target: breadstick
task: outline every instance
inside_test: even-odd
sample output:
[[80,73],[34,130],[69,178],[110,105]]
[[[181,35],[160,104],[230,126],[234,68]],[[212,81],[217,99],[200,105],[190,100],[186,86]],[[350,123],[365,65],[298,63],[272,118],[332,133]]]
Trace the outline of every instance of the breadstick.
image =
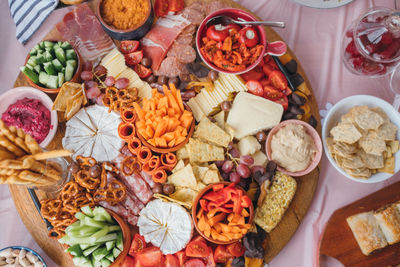
[[29,149],[31,154],[34,154],[42,152],[42,150],[34,138],[27,134],[25,136],[25,143],[28,148]]
[[60,173],[53,169],[52,168],[51,166],[46,166],[43,164],[37,161],[31,157],[28,157],[23,160],[23,167],[27,169],[29,169],[37,173],[39,173],[49,177],[50,179],[54,180],[58,181],[57,180],[61,179],[61,177]]
[[9,128],[10,132],[16,136],[18,136],[17,133],[17,128],[14,126],[10,126]]
[[0,175],[10,176],[15,174],[19,174],[19,171],[15,169],[3,168],[1,169],[0,170]]
[[0,145],[5,148],[9,151],[13,153],[17,156],[21,156],[25,154],[25,152],[21,149],[8,140],[8,138],[6,136],[2,135],[0,135]]
[[0,161],[0,168],[7,169],[14,169],[19,170],[24,169],[23,166],[23,162],[21,160],[8,159]]
[[10,184],[20,184],[27,185],[32,184],[32,182],[27,180],[23,179],[16,175],[11,175],[13,176],[9,176],[6,180],[5,183]]
[[72,154],[72,152],[68,150],[62,149],[58,150],[54,150],[45,152],[38,153],[34,155],[33,154],[34,159],[39,160],[43,160],[53,158],[71,156]]
[[26,153],[30,153],[30,151],[26,144],[25,143],[24,139],[20,137],[19,137],[15,138],[15,139],[14,143],[24,150]]
[[25,137],[25,133],[21,128],[17,128],[17,133],[18,137],[20,137],[22,139],[26,138]]
[[15,157],[16,156],[12,153],[8,151],[2,147],[0,147],[0,160],[7,159],[14,159]]
[[0,120],[0,132],[4,134],[10,141],[14,142],[17,136],[16,136],[12,133],[4,122],[5,121]]

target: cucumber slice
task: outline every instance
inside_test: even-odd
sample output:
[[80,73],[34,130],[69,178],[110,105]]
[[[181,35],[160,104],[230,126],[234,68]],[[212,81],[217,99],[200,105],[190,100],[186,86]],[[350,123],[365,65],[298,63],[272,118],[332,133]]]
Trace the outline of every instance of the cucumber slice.
[[71,64],[67,64],[69,65],[66,65],[65,70],[65,81],[69,81],[71,80],[73,76],[75,71],[73,66]]
[[102,207],[95,207],[93,211],[94,217],[95,220],[98,221],[108,222],[112,223],[113,221],[113,220],[110,214]]
[[[31,70],[34,70],[34,67],[28,64],[24,65]],[[36,66],[38,66],[37,64]]]
[[61,47],[61,46],[63,43],[64,42],[58,41],[57,44],[58,45]]
[[103,267],[107,267],[111,265],[112,261],[111,261],[106,258],[102,258],[100,262],[101,262],[101,266]]
[[54,48],[55,55],[60,62],[64,65],[66,64],[66,58],[65,51],[61,48],[56,48],[55,50]]
[[44,41],[43,41],[39,43],[39,47],[42,49],[44,49],[45,48]]
[[80,246],[81,250],[85,250],[93,245],[89,244],[80,244]]
[[[51,62],[45,62],[43,65],[44,69],[49,75],[53,75],[57,74],[57,70],[56,69]],[[58,83],[57,84],[58,86]]]
[[[82,212],[78,212],[75,214],[75,218],[79,219],[78,220],[83,222],[86,216]],[[83,209],[84,208],[80,209],[83,210]]]
[[94,267],[102,267],[102,265],[100,261],[96,261],[93,256],[91,258],[91,262]]
[[31,56],[36,55],[38,51],[37,50],[34,46],[30,51],[29,53]]
[[54,57],[53,56],[50,51],[45,51],[44,53],[44,57],[46,62],[52,61]]
[[92,237],[96,238],[96,240],[98,240],[103,237],[109,233],[109,228],[110,227],[106,226],[105,227],[93,234]]
[[39,82],[44,85],[46,85],[48,81],[49,77],[49,76],[46,72],[42,71],[39,74]]
[[111,241],[117,239],[117,234],[113,233],[109,234],[108,234],[100,238],[95,241],[97,243],[104,243],[108,241]]
[[69,49],[65,51],[66,57],[68,59],[77,59],[77,57],[75,51],[73,49]]
[[115,241],[109,241],[105,243],[107,250],[110,251],[115,247]]
[[58,87],[61,87],[63,84],[65,79],[63,78],[65,78],[63,73],[61,72],[59,72],[58,75]]
[[88,248],[83,251],[83,255],[87,257],[88,256],[93,253],[96,249],[97,249],[102,245],[98,244],[100,245],[96,245]]
[[44,47],[47,48],[52,48],[54,45],[54,43],[50,41],[44,41],[43,44],[44,42]]
[[66,41],[61,44],[61,48],[66,49],[71,49],[72,47],[69,42]]
[[36,62],[37,58],[36,56],[32,56],[30,57],[29,58],[26,64],[31,65],[33,67],[37,65],[38,65],[37,60]]
[[93,252],[92,256],[94,257],[95,261],[99,261],[104,258],[104,257],[108,255],[108,252],[106,248],[104,247],[102,247],[97,249]]
[[122,233],[120,230],[117,234],[116,247],[120,250],[122,251],[123,249],[123,238]]
[[56,58],[51,61],[54,66],[57,70],[57,71],[61,71],[63,67],[63,66],[60,61]]
[[66,65],[68,65],[68,64],[73,66],[74,70],[76,69],[77,65],[77,60],[71,59],[66,61]]
[[105,258],[112,262],[113,262],[115,258],[112,252],[108,254]]
[[38,53],[41,49],[40,47],[39,44],[36,44],[32,49],[35,49]]
[[30,80],[36,84],[38,84],[40,81],[38,74],[34,72],[34,71],[29,68],[25,66],[24,66],[20,68],[21,72],[23,72]]
[[90,206],[85,206],[81,208],[81,211],[86,215],[90,217],[94,217],[94,215],[92,209],[91,210]]
[[86,260],[86,258],[82,256],[80,257],[73,257],[73,263],[77,266],[82,266],[82,265]]
[[33,68],[37,74],[41,73],[39,72],[42,71],[41,66],[39,65],[37,65]]
[[46,62],[45,56],[42,54],[37,54],[36,57],[36,61],[38,64],[42,64],[42,63]]
[[121,252],[122,251],[117,248],[114,248],[112,252],[113,252],[114,259],[115,258],[117,258]]
[[87,216],[86,216],[84,220],[84,221],[86,225],[96,227],[101,229],[102,228],[106,226],[106,223],[95,221],[94,219]]
[[82,256],[82,251],[79,244],[77,244],[75,245],[70,247],[66,249],[66,253],[67,252],[76,257]]
[[46,86],[51,89],[55,89],[58,88],[58,76],[53,75],[49,75],[48,78],[48,82],[47,80]]

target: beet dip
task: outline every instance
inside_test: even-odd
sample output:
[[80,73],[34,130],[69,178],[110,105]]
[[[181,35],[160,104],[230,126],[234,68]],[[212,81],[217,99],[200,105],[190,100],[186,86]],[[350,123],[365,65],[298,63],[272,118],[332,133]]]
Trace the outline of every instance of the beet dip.
[[7,109],[2,115],[1,119],[4,121],[7,126],[14,126],[22,129],[25,133],[31,135],[39,144],[43,141],[49,132],[50,128],[50,112],[39,100],[35,99],[30,99],[25,97],[25,98],[19,100],[15,103],[10,105]]

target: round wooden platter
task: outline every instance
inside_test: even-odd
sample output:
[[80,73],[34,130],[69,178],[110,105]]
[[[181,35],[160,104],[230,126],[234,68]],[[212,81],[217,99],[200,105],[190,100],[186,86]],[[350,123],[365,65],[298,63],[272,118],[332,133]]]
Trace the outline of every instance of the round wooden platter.
[[[268,234],[265,243],[265,261],[268,263],[278,254],[289,241],[296,231],[307,211],[311,203],[317,186],[320,169],[320,165],[313,171],[305,176],[296,178],[297,184],[297,191],[293,201],[284,216],[282,220],[274,230]],[[10,185],[9,187],[16,207],[25,226],[39,245],[52,259],[57,265],[64,266],[73,266],[71,258],[64,252],[64,248],[54,239],[48,237],[46,226],[35,207],[26,188],[22,186]],[[311,92],[309,99],[311,106],[312,114],[318,122],[317,131],[321,133],[320,117],[318,107],[309,82],[300,63],[289,48],[287,53],[298,62],[298,73],[303,77],[308,88]],[[65,123],[60,123],[56,134],[53,140],[47,149],[62,148],[61,141],[65,131]],[[268,41],[283,40],[273,29],[266,27]],[[24,74],[20,73],[13,87],[25,86],[29,86]],[[220,0],[233,7],[250,11],[238,4],[230,0]],[[60,37],[56,29],[53,28],[46,37],[56,39]],[[55,197],[51,194],[37,191],[38,198],[42,199]],[[186,6],[197,0],[185,0]],[[94,0],[89,3],[92,8],[96,5]],[[208,2],[213,0],[205,0]]]

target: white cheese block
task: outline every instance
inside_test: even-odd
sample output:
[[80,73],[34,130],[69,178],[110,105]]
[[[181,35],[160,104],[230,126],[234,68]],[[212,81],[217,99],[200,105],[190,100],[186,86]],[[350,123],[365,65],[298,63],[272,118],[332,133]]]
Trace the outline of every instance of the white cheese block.
[[255,137],[251,135],[252,136],[247,136],[241,139],[238,144],[238,147],[241,155],[251,155],[255,153],[261,149],[261,145]]
[[214,119],[215,119],[218,126],[222,129],[226,128],[225,127],[225,111],[220,111],[220,112],[215,115],[214,114]]
[[275,126],[280,122],[283,113],[283,109],[282,105],[276,103],[258,96],[245,92],[239,92],[234,100],[226,122],[234,131],[234,138],[240,139],[246,136],[256,134],[258,131],[270,129]]
[[259,165],[265,167],[267,166],[268,160],[267,156],[261,151],[257,151],[256,153],[252,155],[254,161],[253,165]]
[[150,99],[152,96],[152,90],[151,86],[146,82],[143,82],[142,86],[138,87],[138,93],[139,97],[144,98]]
[[196,121],[200,121],[205,114],[196,101],[195,98],[190,98],[188,102],[187,103],[190,108],[192,111],[194,117]]

